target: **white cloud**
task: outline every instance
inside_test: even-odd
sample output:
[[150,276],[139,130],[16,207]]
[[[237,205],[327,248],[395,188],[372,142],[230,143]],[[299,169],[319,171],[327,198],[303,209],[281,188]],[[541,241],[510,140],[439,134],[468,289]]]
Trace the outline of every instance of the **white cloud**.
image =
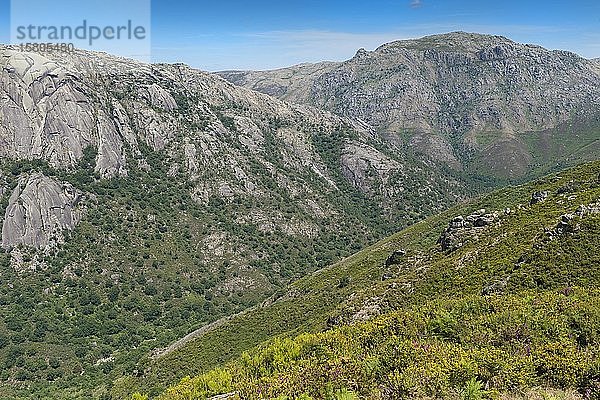
[[374,49],[383,44],[391,41],[405,39],[410,37],[402,33],[393,32],[383,33],[356,33],[309,30],[305,31],[277,31],[240,35],[264,48],[276,47],[282,50],[283,54],[289,57],[312,61],[331,60],[341,60],[351,57],[359,48]]
[[410,7],[413,8],[413,9],[422,7],[423,3],[423,1],[421,0],[412,0],[410,4]]

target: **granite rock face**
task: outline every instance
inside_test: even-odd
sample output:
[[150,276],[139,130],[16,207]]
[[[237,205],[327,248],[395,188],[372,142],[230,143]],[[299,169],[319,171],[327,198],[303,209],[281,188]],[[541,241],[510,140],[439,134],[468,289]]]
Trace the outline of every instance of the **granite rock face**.
[[27,246],[39,249],[47,249],[63,242],[65,232],[73,229],[81,218],[82,206],[81,202],[83,194],[71,185],[62,183],[38,173],[27,176],[22,176],[10,197],[3,221],[2,232],[2,248],[9,249],[21,245]]
[[96,168],[103,176],[112,176],[123,173],[123,157],[120,140],[117,136],[114,124],[100,112],[91,95],[92,90],[85,81],[58,63],[41,55],[33,53],[25,53],[10,49],[5,49],[0,54],[0,126],[0,157],[15,159],[44,159],[53,167],[73,167],[82,156],[85,148],[89,146],[97,146],[101,148]]
[[[265,72],[223,72],[218,75],[237,84],[267,93],[289,101],[312,105],[368,124],[395,149],[403,145],[458,170],[476,160],[475,167],[496,176],[515,177],[526,175],[532,167],[534,156],[553,157],[548,150],[549,143],[564,143],[570,139],[556,136],[562,131],[569,131],[568,124],[576,124],[581,132],[590,124],[597,128],[600,103],[600,70],[597,60],[588,60],[566,51],[550,51],[538,46],[516,43],[503,37],[457,32],[418,39],[388,43],[371,52],[362,50],[346,62],[306,65]],[[579,140],[582,148],[594,142],[595,136]],[[600,150],[596,142],[588,158]]]
[[[79,52],[75,55],[40,54],[22,51],[6,46],[0,49],[0,156],[16,160],[28,160],[39,159],[47,161],[50,166],[57,168],[73,168],[83,156],[85,148],[92,147],[97,151],[96,170],[101,176],[108,178],[127,174],[124,146],[138,150],[138,139],[133,131],[139,130],[144,141],[155,149],[163,148],[168,138],[176,128],[166,113],[177,109],[177,104],[169,92],[155,83],[147,82],[137,87],[132,81],[128,89],[135,93],[135,100],[124,107],[111,91],[111,84],[101,66],[112,58],[106,55]],[[123,68],[145,69],[142,64],[122,60],[118,66],[112,65],[116,70]]]
[[[207,206],[212,198],[229,203],[241,198],[259,205],[244,215],[236,216],[241,223],[252,223],[269,232],[280,231],[290,235],[314,237],[319,234],[322,219],[340,215],[339,204],[333,203],[328,193],[345,191],[349,185],[362,196],[372,199],[386,217],[403,224],[403,215],[430,213],[465,197],[466,184],[453,177],[441,176],[434,165],[408,154],[387,154],[381,140],[368,124],[302,104],[291,104],[261,93],[236,86],[216,76],[181,65],[152,65],[99,53],[79,51],[72,53],[28,53],[11,46],[0,46],[0,156],[9,166],[19,161],[45,162],[55,171],[68,174],[77,170],[92,157],[97,177],[109,179],[129,175],[131,170],[164,174],[165,180],[180,175],[190,183],[193,200]],[[43,249],[52,241],[48,229],[69,230],[79,220],[52,218],[53,226],[44,217],[24,219],[25,210],[13,201],[4,222],[6,226],[3,245],[9,247],[21,244]],[[276,206],[269,208],[260,205],[275,204],[273,198],[281,195],[289,197],[302,217],[295,219],[284,218]],[[29,198],[28,210],[38,210],[42,216],[55,204],[34,196]],[[317,75],[329,65],[324,63],[317,71],[310,65],[299,73]],[[398,207],[405,194],[414,191],[411,203]],[[54,193],[57,189],[46,180],[40,188]],[[28,186],[21,181],[15,199]],[[149,161],[149,157],[163,159],[161,166]],[[70,205],[69,200],[61,197],[56,204]],[[413,189],[412,182],[418,178],[424,183]],[[224,233],[215,231],[209,234],[222,238]]]

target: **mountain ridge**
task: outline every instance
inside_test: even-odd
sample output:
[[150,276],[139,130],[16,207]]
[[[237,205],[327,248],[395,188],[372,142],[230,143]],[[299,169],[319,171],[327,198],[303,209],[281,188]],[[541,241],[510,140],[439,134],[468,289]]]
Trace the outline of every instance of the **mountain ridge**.
[[577,150],[577,143],[571,145],[567,125],[572,124],[589,124],[591,130],[585,139],[588,145],[598,134],[597,100],[600,84],[600,74],[596,63],[565,51],[549,51],[540,46],[519,44],[504,37],[457,32],[385,44],[370,52],[361,50],[351,59],[334,64],[327,64],[322,71],[314,66],[303,68],[306,72],[281,69],[275,71],[223,73],[217,74],[236,83],[293,102],[312,105],[369,124],[392,149],[408,148],[452,168],[483,172],[489,175],[516,178],[525,176],[529,170],[543,166],[548,156],[548,146],[558,149],[567,143],[574,148],[563,153],[563,157]]

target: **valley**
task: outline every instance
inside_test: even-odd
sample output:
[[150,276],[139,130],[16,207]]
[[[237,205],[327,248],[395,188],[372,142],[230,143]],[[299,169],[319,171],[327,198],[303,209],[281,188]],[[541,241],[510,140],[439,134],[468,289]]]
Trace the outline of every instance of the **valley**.
[[[0,258],[0,398],[105,399],[157,398],[166,399],[202,398],[234,392],[241,398],[300,396],[332,399],[336,391],[347,391],[364,398],[389,398],[394,391],[419,398],[456,395],[472,380],[484,383],[500,393],[536,387],[585,391],[597,386],[597,268],[600,131],[600,69],[597,62],[566,52],[513,42],[503,37],[456,32],[383,45],[374,51],[359,50],[350,61],[307,64],[271,71],[202,72],[182,64],[148,64],[99,52],[77,50],[70,54],[23,52],[16,46],[0,45],[0,223],[2,227]],[[535,362],[512,353],[530,344],[541,360],[552,349],[590,360],[570,375],[561,372],[577,365],[571,357],[548,373],[537,371]],[[437,349],[425,355],[410,354],[410,363],[425,370],[402,373],[386,354],[386,346],[404,346],[414,342]],[[474,364],[460,372],[452,366],[435,376],[435,361],[456,350]],[[508,354],[523,370],[483,368]],[[567,322],[552,319],[564,302],[574,309]],[[488,339],[494,342],[479,359],[473,353]],[[544,193],[539,204],[530,203],[535,192]],[[514,306],[514,314],[503,315],[497,310]],[[373,365],[356,364],[349,359],[372,360]],[[315,378],[303,383],[301,377],[312,371]],[[475,303],[472,317],[463,310]],[[526,325],[539,314],[539,325]],[[368,347],[361,338],[376,337]],[[543,327],[557,323],[556,333]],[[526,302],[537,298],[542,306]]]

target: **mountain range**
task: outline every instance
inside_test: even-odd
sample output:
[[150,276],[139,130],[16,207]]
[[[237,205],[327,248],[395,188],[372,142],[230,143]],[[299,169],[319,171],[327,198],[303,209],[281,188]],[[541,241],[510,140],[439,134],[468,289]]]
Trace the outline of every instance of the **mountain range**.
[[554,166],[556,161],[590,157],[600,152],[595,130],[598,125],[598,96],[600,73],[597,61],[585,59],[567,51],[549,51],[539,46],[516,43],[504,37],[457,32],[411,40],[399,41],[385,44],[371,52],[360,49],[351,60],[302,65],[271,71],[231,71],[218,74],[238,85],[256,90],[290,102],[310,105],[369,124],[389,147],[400,149],[407,147],[453,169],[475,171],[487,176],[513,178],[531,176],[531,172]]
[[[477,294],[484,282],[477,278],[461,293],[443,291],[449,286],[460,287],[464,275],[427,274],[437,256],[463,242],[452,230],[441,236],[452,206],[507,184],[518,184],[599,157],[600,64],[571,53],[518,44],[502,37],[460,32],[386,44],[371,52],[360,50],[350,61],[302,65],[274,71],[205,73],[181,64],[147,64],[106,54],[78,50],[73,53],[27,53],[14,46],[0,46],[0,201],[1,245],[0,328],[1,398],[122,398],[137,390],[154,396],[184,376],[208,371],[275,336],[330,329],[383,314],[383,306],[364,293],[380,293],[382,282],[410,292],[406,276],[422,278],[423,293]],[[582,200],[593,210],[595,164],[587,164],[581,178],[552,178],[566,187],[555,207],[539,218],[547,224]],[[551,192],[537,183],[493,194],[492,211],[477,214],[486,226],[505,218],[505,209],[527,201],[532,191]],[[381,272],[380,258],[394,249],[378,241],[408,227],[413,247],[426,246],[406,264],[389,261],[399,270]],[[528,219],[515,222],[511,232],[528,231],[539,235],[539,227]],[[511,274],[491,267],[485,274],[489,286]],[[556,288],[565,283],[559,279],[545,286],[528,276],[529,288]],[[373,261],[368,250],[345,260],[360,249],[376,243],[378,261]],[[460,262],[473,268],[478,250]],[[347,271],[353,260],[361,260],[353,273]],[[578,271],[573,282],[586,286],[583,281]],[[592,225],[589,240],[597,244]]]

